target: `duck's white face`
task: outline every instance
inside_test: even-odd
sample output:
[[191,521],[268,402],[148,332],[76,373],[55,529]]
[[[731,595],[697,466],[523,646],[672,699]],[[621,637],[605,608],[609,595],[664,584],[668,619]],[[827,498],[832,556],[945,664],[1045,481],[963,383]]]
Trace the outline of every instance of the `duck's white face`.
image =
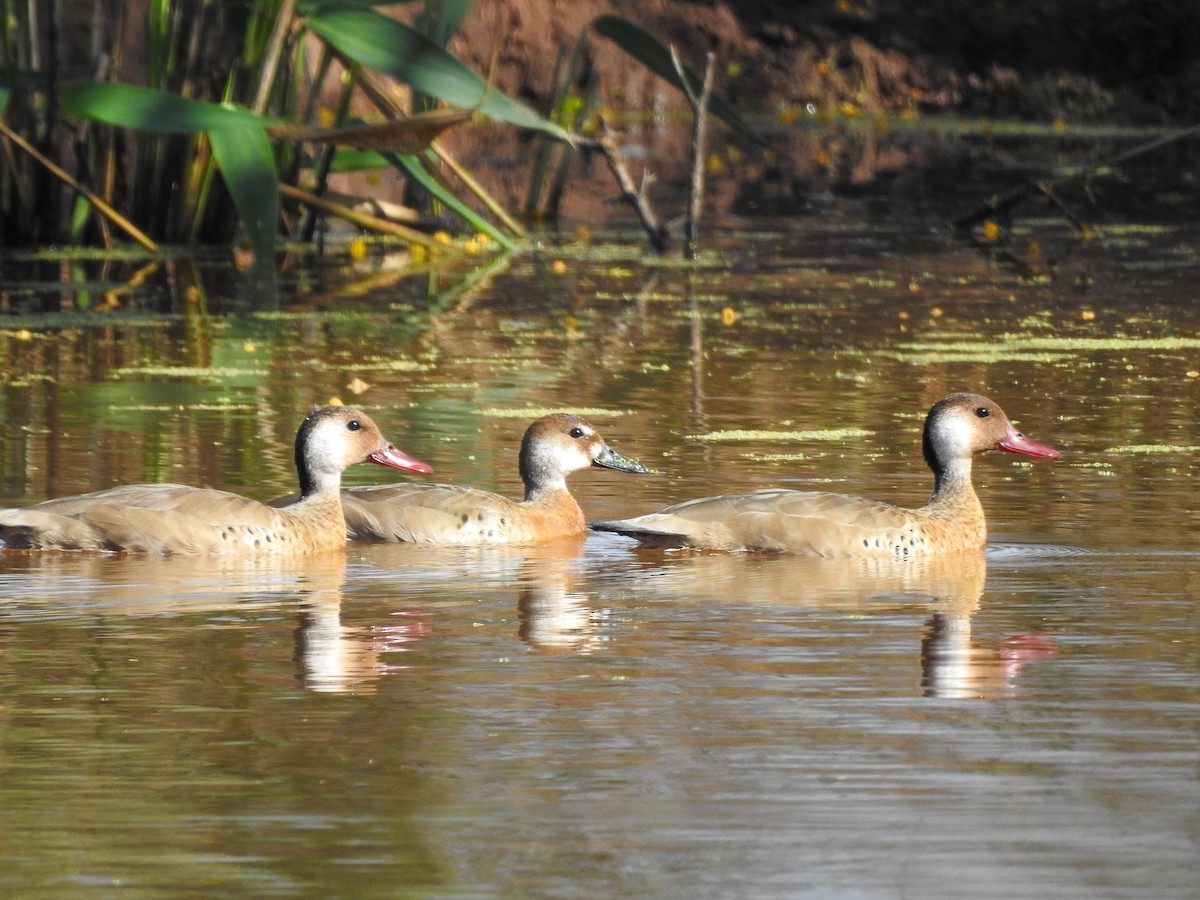
[[946,398],[934,406],[930,413],[928,427],[928,438],[937,457],[944,462],[967,458],[976,453],[991,449],[996,449],[1043,459],[1058,459],[1061,455],[1052,448],[1028,438],[1015,429],[1002,409],[988,398],[973,394],[957,394]]
[[522,477],[528,486],[543,487],[562,482],[569,473],[592,466],[598,466],[634,473],[644,473],[648,471],[645,467],[613,450],[587,421],[578,416],[566,414],[552,414],[537,419],[527,430],[522,443],[520,463]]
[[361,411],[347,407],[325,407],[310,414],[301,430],[300,449],[309,472],[314,475],[337,475],[349,466],[366,461],[406,471],[428,474],[433,469],[425,463],[400,451],[388,442],[374,422]]

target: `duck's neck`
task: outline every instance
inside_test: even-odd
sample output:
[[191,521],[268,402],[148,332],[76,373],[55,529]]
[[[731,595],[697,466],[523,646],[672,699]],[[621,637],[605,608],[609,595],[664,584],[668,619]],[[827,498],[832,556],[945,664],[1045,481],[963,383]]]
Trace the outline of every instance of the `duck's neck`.
[[935,478],[934,488],[929,503],[946,502],[970,498],[977,501],[972,482],[972,464],[970,458],[961,459],[944,466],[931,464]]
[[935,477],[934,491],[929,500],[919,512],[928,520],[940,522],[962,541],[964,547],[982,547],[987,541],[986,523],[982,506],[974,489],[971,477],[971,461],[969,457],[944,466],[933,466]]
[[523,445],[519,458],[519,472],[524,488],[524,503],[544,503],[559,494],[568,492],[565,475],[549,462],[543,455],[527,445]]
[[542,504],[560,502],[562,496],[571,497],[564,478],[534,481],[529,480],[525,481],[524,502],[531,504]]
[[586,529],[586,519],[580,507],[566,485],[565,480],[561,478],[548,484],[531,485],[527,484],[522,508],[525,512],[526,520],[542,524],[548,534],[559,535],[584,533]]
[[296,464],[299,481],[301,502],[322,498],[331,499],[335,502],[340,502],[341,473],[314,472],[298,451],[296,457]]

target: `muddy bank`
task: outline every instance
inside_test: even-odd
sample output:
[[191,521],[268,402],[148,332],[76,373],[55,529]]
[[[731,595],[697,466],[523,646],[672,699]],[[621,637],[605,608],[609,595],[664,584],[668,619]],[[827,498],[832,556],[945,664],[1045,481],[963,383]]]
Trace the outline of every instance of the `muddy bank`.
[[[450,49],[510,93],[544,109],[552,90],[556,62],[575,49],[590,22],[604,13],[622,16],[642,26],[698,67],[710,49],[719,63],[717,89],[767,133],[769,148],[754,147],[718,128],[711,147],[705,215],[791,213],[809,208],[829,191],[910,192],[948,205],[986,195],[993,185],[972,186],[997,170],[1052,167],[1070,159],[1099,159],[1130,144],[1083,139],[1072,148],[1044,145],[1032,153],[1013,153],[1001,137],[973,132],[933,135],[896,123],[946,114],[1074,127],[1101,123],[1139,126],[1187,123],[1200,104],[1200,64],[1189,49],[1200,42],[1200,6],[1103,0],[1085,4],[1008,3],[967,6],[947,0],[910,4],[894,0],[871,2],[705,2],[613,0],[499,0],[476,5]],[[649,167],[664,217],[679,213],[672,200],[685,189],[688,140],[684,97],[600,37],[585,40],[588,68],[605,108],[642,113],[623,125],[623,142],[636,172]],[[511,209],[524,209],[529,189],[530,138],[501,125],[455,131],[445,141]],[[569,219],[604,219],[620,208],[613,180],[599,157],[582,153],[575,158],[558,213]],[[1161,177],[1165,162],[1159,157],[1153,169]],[[1172,177],[1163,192],[1181,187]]]
[[[1193,50],[1200,42],[1200,5],[1162,0],[1097,0],[1080,3],[1015,2],[966,4],[953,0],[930,0],[917,4],[896,0],[728,0],[724,2],[613,0],[496,0],[475,5],[452,49],[486,72],[495,53],[499,86],[529,100],[547,96],[557,55],[570,50],[595,16],[613,13],[641,25],[696,65],[710,49],[722,65],[721,90],[741,107],[757,110],[811,104],[833,107],[850,102],[868,113],[913,107],[1050,120],[1130,122],[1190,121],[1200,110],[1200,61]],[[606,101],[639,109],[657,109],[658,88],[610,44],[592,38],[588,49]]]

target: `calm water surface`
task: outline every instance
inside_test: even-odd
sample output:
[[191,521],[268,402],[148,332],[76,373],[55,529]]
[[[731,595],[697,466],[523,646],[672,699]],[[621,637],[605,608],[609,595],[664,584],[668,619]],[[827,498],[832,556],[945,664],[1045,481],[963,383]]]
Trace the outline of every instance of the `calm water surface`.
[[[515,452],[524,425],[544,408],[584,409],[614,446],[660,470],[641,478],[596,470],[572,482],[590,518],[632,514],[687,497],[764,485],[843,490],[918,505],[930,491],[918,439],[924,409],[952,389],[987,392],[1032,436],[1063,451],[1059,464],[986,453],[975,472],[993,535],[987,553],[914,565],[638,552],[612,534],[498,551],[355,545],[342,557],[276,564],[12,554],[0,559],[0,888],[7,896],[161,895],[539,897],[1196,897],[1200,876],[1197,714],[1200,709],[1200,519],[1195,498],[1200,419],[1196,233],[1164,228],[1073,250],[1053,282],[1024,283],[922,222],[860,208],[747,234],[743,222],[718,235],[699,273],[642,262],[637,245],[589,260],[548,248],[444,295],[347,266],[289,282],[286,303],[269,313],[214,309],[153,316],[131,309],[62,327],[16,309],[4,329],[0,498],[9,505],[136,480],[200,482],[267,498],[293,490],[290,438],[306,408],[336,395],[365,405],[397,444],[434,464],[438,478],[516,494]],[[352,483],[388,481],[385,470],[357,466]]]

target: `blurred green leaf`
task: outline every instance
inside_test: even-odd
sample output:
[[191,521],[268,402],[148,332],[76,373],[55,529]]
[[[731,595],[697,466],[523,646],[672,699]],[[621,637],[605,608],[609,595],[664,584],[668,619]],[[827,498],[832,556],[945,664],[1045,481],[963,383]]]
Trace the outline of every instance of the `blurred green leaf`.
[[111,125],[157,133],[206,133],[223,178],[246,229],[257,261],[272,264],[279,207],[278,184],[273,153],[265,130],[268,120],[241,109],[184,98],[150,89],[114,83],[78,83],[63,87],[63,109],[67,114],[104,122]]
[[371,10],[377,7],[418,3],[423,5],[427,0],[300,0],[297,4],[297,12],[302,15],[317,14],[321,12],[348,10]]
[[330,168],[330,172],[341,173],[387,168],[392,164],[376,151],[363,151],[350,148],[339,148],[335,151]]
[[[604,15],[592,20],[591,27],[595,33],[611,41],[654,73],[683,91],[682,82],[672,60],[670,50],[644,29],[618,16]],[[710,96],[708,106],[709,112],[743,135],[759,143],[764,142],[722,97],[714,92]],[[686,63],[683,67],[694,94],[698,95],[702,88],[703,80]]]
[[461,26],[462,22],[474,4],[474,0],[439,0],[439,2],[426,6],[426,13],[417,23],[423,34],[444,49]]
[[427,38],[402,23],[372,11],[335,9],[324,4],[305,18],[308,28],[351,60],[388,75],[413,87],[417,91],[467,109],[475,109],[497,120],[545,132],[563,140],[570,140],[567,132],[526,106],[490,87],[481,77]]
[[420,158],[414,155],[400,155],[386,154],[385,157],[392,161],[394,165],[404,169],[410,176],[434,197],[465,220],[476,231],[487,235],[500,246],[511,249],[514,243],[507,236],[464,203],[426,170]]
[[279,209],[279,199],[277,175],[272,149],[263,127],[212,128],[208,133],[214,156],[246,229],[258,264],[273,265],[275,240]]
[[191,133],[229,127],[263,126],[269,121],[247,110],[181,97],[152,89],[117,83],[86,82],[65,85],[62,91],[62,107],[65,114],[101,121],[111,125],[160,133]]

